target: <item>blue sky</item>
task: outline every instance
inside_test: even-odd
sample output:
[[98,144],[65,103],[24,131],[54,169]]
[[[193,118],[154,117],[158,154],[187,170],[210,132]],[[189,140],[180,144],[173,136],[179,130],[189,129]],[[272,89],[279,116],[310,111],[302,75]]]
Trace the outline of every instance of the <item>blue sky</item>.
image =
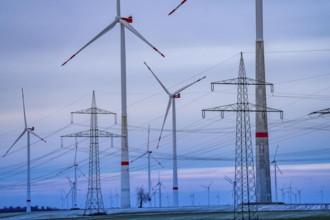
[[[167,17],[167,13],[181,1],[141,0],[122,0],[122,16],[133,15],[133,26],[166,56],[161,57],[131,33],[126,30],[128,110],[130,160],[134,159],[146,151],[148,125],[151,125],[150,142],[154,157],[161,162],[164,169],[153,163],[153,184],[156,184],[158,170],[165,186],[163,203],[167,205],[166,194],[171,198],[171,114],[166,124],[160,148],[156,149],[159,132],[166,108],[168,97],[144,65],[145,60],[169,90],[175,90],[205,75],[206,79],[184,91],[177,103],[180,205],[191,205],[189,194],[195,193],[202,206],[207,204],[206,191],[199,185],[207,185],[213,181],[211,189],[214,195],[220,194],[222,204],[231,203],[231,186],[224,180],[224,176],[234,176],[235,114],[229,112],[222,120],[219,114],[207,114],[203,120],[201,109],[236,103],[236,86],[219,86],[211,93],[210,82],[238,77],[239,54],[242,50],[248,77],[255,78],[255,2],[242,0],[226,1],[213,0],[203,1],[190,0],[173,15]],[[120,73],[119,28],[115,28],[84,51],[64,67],[60,65],[116,17],[115,1],[14,0],[1,0],[0,5],[0,83],[1,87],[0,102],[0,154],[4,153],[24,128],[20,88],[24,88],[28,125],[35,126],[36,132],[47,140],[46,144],[32,139],[32,205],[48,205],[61,206],[62,191],[68,192],[70,187],[66,177],[73,178],[73,170],[62,171],[74,164],[74,140],[66,138],[62,149],[59,136],[89,129],[89,117],[75,116],[75,124],[70,125],[70,112],[90,107],[93,89],[96,93],[96,101],[99,108],[115,112],[120,116]],[[324,185],[324,202],[330,202],[330,190],[326,186],[330,179],[329,117],[312,117],[307,115],[311,112],[329,107],[330,50],[329,1],[325,0],[314,1],[310,0],[273,1],[264,0],[264,30],[266,69],[266,80],[276,86],[273,95],[268,91],[268,106],[285,111],[283,120],[276,114],[269,114],[270,156],[273,160],[275,148],[279,145],[277,160],[283,174],[278,176],[279,187],[288,187],[291,183],[293,188],[302,189],[302,202],[320,202],[320,191]],[[0,163],[0,206],[25,205],[26,157],[26,143],[24,137]],[[108,197],[119,188],[120,141],[115,139],[113,149],[110,140],[100,140],[103,195],[107,206],[111,205]],[[142,185],[147,187],[146,172],[147,158],[142,158],[131,164],[131,204],[135,205],[135,187]],[[88,141],[82,139],[78,148],[79,168],[87,175]],[[120,134],[120,124],[115,125],[113,117],[99,117],[99,128],[115,133]],[[81,207],[84,206],[87,184],[83,176],[79,180]],[[254,102],[254,87],[249,87],[249,101]],[[254,132],[254,116],[251,115],[252,137]],[[218,203],[214,197],[211,203]]]

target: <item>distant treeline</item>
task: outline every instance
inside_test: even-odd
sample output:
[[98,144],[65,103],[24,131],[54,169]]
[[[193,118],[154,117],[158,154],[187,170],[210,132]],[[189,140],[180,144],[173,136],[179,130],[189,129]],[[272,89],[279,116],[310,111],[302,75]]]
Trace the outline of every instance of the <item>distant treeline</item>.
[[[26,210],[26,208],[24,207],[15,207],[9,206],[11,207],[5,207],[1,209],[0,208],[0,213],[19,212],[25,212]],[[56,211],[61,209],[50,207],[46,206],[48,207],[40,206],[42,207],[36,206],[31,206],[31,210],[34,211]]]

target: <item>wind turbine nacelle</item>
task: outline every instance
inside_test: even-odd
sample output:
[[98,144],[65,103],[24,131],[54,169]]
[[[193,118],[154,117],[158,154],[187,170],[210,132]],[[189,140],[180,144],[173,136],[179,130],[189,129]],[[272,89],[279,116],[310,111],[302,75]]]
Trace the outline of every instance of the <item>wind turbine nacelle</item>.
[[180,98],[180,96],[181,98],[180,93],[176,94],[172,97],[175,98]]
[[129,23],[133,23],[133,18],[134,17],[130,16],[127,18],[122,17],[121,19]]

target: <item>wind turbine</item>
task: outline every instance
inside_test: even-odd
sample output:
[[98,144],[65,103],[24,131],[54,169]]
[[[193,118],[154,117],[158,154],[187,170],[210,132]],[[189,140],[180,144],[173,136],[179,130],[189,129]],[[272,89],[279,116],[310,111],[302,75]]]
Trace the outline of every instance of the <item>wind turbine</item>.
[[128,143],[128,139],[127,116],[127,103],[126,80],[126,62],[125,39],[125,28],[126,28],[157,52],[164,57],[162,53],[148,41],[135,29],[129,24],[133,22],[133,17],[124,18],[126,17],[121,17],[120,4],[120,0],[117,0],[117,15],[112,23],[106,27],[98,34],[80,49],[61,65],[63,66],[67,63],[83,50],[95,41],[115,27],[118,22],[120,25],[120,31],[121,53],[121,92],[122,114],[122,122],[121,120],[122,127],[121,158],[121,208],[130,208],[130,194],[129,171],[129,166]]
[[291,205],[292,203],[292,180],[291,178],[290,185],[287,189],[289,189],[289,193],[288,191],[289,195],[289,201]]
[[76,196],[75,187],[75,182],[70,179],[70,178],[66,176],[66,177],[68,180],[70,185],[70,189],[68,193],[66,194],[65,199],[67,199],[68,202],[68,198],[71,193],[71,202],[72,202],[71,206],[72,206],[71,210],[77,209],[75,208],[76,206],[76,201],[75,203],[76,199],[75,201]]
[[323,200],[324,186],[321,187],[323,188],[319,191],[318,192],[320,193],[321,197],[321,202],[322,204],[324,200]]
[[232,196],[235,201],[235,196],[236,192],[235,194],[236,188],[236,181],[235,181],[231,179],[227,176],[226,175],[224,179],[229,183],[232,185],[233,185],[233,189]]
[[218,202],[218,207],[220,204],[220,197],[219,192],[216,197]]
[[200,186],[207,189],[208,197],[208,206],[210,206],[210,186],[212,185],[213,181],[211,182],[209,182],[211,183],[207,186],[202,185]]
[[77,137],[75,137],[75,148],[74,165],[73,163],[74,171],[74,181],[71,181],[70,178],[67,177],[67,178],[72,186],[68,194],[71,192],[72,192],[72,210],[74,209],[78,209],[77,204],[77,171],[78,165],[76,161],[77,156],[77,152],[78,144]]
[[193,192],[192,195],[191,193],[189,197],[191,198],[191,205],[194,206],[195,206],[195,195]]
[[46,142],[44,139],[37,135],[34,131],[34,127],[30,128],[28,128],[27,123],[25,108],[24,97],[24,92],[22,87],[22,97],[23,105],[24,123],[25,127],[22,133],[21,134],[15,141],[11,146],[6,152],[3,156],[4,157],[9,153],[12,148],[20,139],[26,132],[27,134],[27,197],[26,204],[27,202],[26,208],[26,212],[29,213],[31,212],[31,189],[30,170],[30,134],[34,135],[35,136],[41,140],[45,142]]
[[132,163],[137,160],[141,158],[146,155],[148,155],[148,192],[150,196],[151,194],[151,175],[150,162],[150,158],[154,159],[163,169],[165,167],[157,160],[153,157],[152,156],[152,151],[149,150],[149,144],[150,130],[150,126],[149,124],[148,131],[148,138],[147,147],[147,151],[138,157],[131,161],[131,163]]
[[299,198],[299,202],[301,205],[301,191],[304,189],[302,188],[298,190],[297,188],[297,190]]
[[154,190],[157,186],[158,187],[159,197],[159,207],[162,207],[162,197],[161,188],[164,187],[165,188],[161,182],[160,179],[160,175],[158,172],[158,183],[154,186]]
[[282,202],[285,203],[285,194],[284,190],[286,189],[284,184],[281,189],[280,187],[280,189],[282,193]]
[[170,93],[168,90],[161,82],[155,74],[148,65],[147,65],[145,61],[144,63],[149,70],[151,72],[158,82],[169,96],[169,100],[168,104],[161,130],[157,146],[158,149],[160,142],[163,130],[171,105],[172,105],[172,114],[173,144],[173,206],[177,207],[179,205],[178,198],[178,182],[177,167],[176,136],[176,115],[175,100],[176,98],[180,98],[180,92],[207,77],[205,76],[181,88],[177,90],[173,93]]
[[278,144],[277,146],[274,157],[273,161],[270,163],[274,164],[275,184],[275,192],[276,202],[278,202],[278,195],[277,180],[277,169],[282,175],[282,172],[278,166],[277,164],[276,157],[278,149]]
[[173,13],[187,1],[188,0],[182,0],[182,2],[167,15],[171,15]]

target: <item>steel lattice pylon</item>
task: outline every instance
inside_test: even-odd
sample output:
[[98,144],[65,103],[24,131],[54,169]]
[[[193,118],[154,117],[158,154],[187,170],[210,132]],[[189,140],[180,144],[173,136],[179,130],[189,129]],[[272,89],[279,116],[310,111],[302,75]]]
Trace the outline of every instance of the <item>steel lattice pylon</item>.
[[273,85],[271,84],[247,78],[242,53],[241,54],[238,79],[234,79],[216,82],[211,83],[211,89],[214,90],[214,84],[228,84],[237,85],[237,103],[230,105],[221,106],[202,110],[203,117],[205,117],[205,111],[220,111],[222,118],[225,111],[230,112],[232,111],[237,112],[236,117],[236,136],[235,159],[235,169],[234,192],[234,219],[258,219],[257,210],[257,202],[255,186],[255,175],[252,144],[250,120],[249,112],[265,112],[269,111],[274,112],[280,112],[282,117],[282,111],[274,109],[266,108],[249,103],[248,98],[248,85]]
[[116,113],[100,109],[96,107],[95,93],[93,90],[93,95],[91,108],[74,112],[71,112],[71,114],[91,114],[90,123],[90,131],[84,131],[68,135],[62,136],[63,137],[85,137],[90,138],[89,157],[89,164],[88,187],[87,197],[86,199],[84,215],[88,215],[105,214],[106,212],[104,208],[103,200],[101,190],[100,170],[99,147],[99,137],[111,137],[109,138],[117,137],[121,137],[121,136],[109,132],[98,130],[98,125],[97,114],[114,114],[116,120]]
[[255,181],[254,166],[252,144],[250,120],[249,110],[248,95],[247,81],[245,69],[242,54],[241,56],[238,79],[237,96],[237,104],[236,127],[236,137],[235,160],[235,176],[234,215],[234,219],[253,219],[257,218],[257,212],[255,188]]

